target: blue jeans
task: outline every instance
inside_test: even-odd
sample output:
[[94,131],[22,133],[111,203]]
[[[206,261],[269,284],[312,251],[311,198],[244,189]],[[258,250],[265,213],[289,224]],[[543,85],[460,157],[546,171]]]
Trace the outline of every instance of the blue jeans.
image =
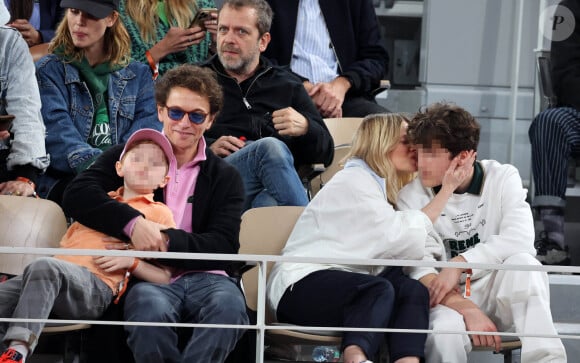
[[[233,279],[225,276],[200,272],[187,274],[171,284],[157,284],[145,282],[138,283],[128,292],[124,306],[125,320],[133,322],[198,323],[201,324],[236,324],[243,325],[249,323],[244,296]],[[222,363],[235,346],[237,341],[244,333],[243,329],[212,328],[195,328],[191,336],[181,352],[178,346],[178,331],[173,327],[125,326],[128,336],[128,344],[133,353],[136,363],[154,363],[209,362]]]
[[223,159],[234,166],[241,175],[244,185],[246,196],[244,210],[251,208],[280,205],[299,206],[305,206],[308,202],[306,192],[294,166],[293,156],[287,146],[281,141],[272,137],[267,137],[259,140],[247,142],[243,148]]

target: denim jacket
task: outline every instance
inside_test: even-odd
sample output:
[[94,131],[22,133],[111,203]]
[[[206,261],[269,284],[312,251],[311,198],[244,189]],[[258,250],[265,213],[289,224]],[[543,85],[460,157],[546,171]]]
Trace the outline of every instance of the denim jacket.
[[[45,147],[45,129],[40,111],[41,105],[37,82],[34,76],[34,65],[26,43],[22,38],[19,32],[12,28],[0,26],[0,115],[11,114],[16,116],[10,129],[11,140],[0,141],[0,149],[9,149],[6,165],[9,171],[19,167],[27,165],[36,168],[38,172],[44,171],[50,162]],[[23,176],[33,179],[32,175],[17,174],[17,176]]]
[[[63,61],[61,57],[51,54],[44,57],[37,62],[37,76],[42,102],[42,113],[47,130],[46,147],[51,156],[52,161],[46,176],[42,178],[40,192],[42,196],[47,193],[59,177],[76,174],[76,167],[92,160],[102,153],[102,150],[93,147],[87,143],[93,122],[94,108],[92,98],[87,86],[80,76],[77,68]],[[125,67],[111,73],[108,86],[108,110],[112,144],[125,143],[133,132],[142,128],[153,128],[161,131],[162,124],[158,121],[156,105],[154,98],[154,83],[148,66],[137,62],[131,62]]]

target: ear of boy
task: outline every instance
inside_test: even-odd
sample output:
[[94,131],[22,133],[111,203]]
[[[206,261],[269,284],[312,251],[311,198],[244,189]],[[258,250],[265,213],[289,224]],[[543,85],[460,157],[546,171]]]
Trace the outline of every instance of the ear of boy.
[[117,161],[115,164],[115,166],[116,172],[119,177],[124,177],[124,175],[122,169],[122,163],[121,161]]
[[459,153],[458,166],[463,166],[469,159],[469,151],[464,150]]

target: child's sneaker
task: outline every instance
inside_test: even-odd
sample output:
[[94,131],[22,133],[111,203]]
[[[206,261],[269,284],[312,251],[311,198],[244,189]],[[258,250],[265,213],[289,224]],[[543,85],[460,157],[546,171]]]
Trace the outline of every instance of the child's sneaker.
[[9,349],[5,350],[3,354],[0,357],[0,363],[23,363],[23,355],[17,351],[13,349],[9,348]]

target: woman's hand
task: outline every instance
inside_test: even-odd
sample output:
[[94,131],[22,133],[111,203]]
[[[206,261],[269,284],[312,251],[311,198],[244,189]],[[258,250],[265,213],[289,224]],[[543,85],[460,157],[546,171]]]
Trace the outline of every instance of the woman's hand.
[[431,282],[428,287],[430,298],[430,306],[433,307],[439,304],[448,293],[452,291],[457,291],[459,288],[459,280],[463,272],[462,269],[456,268],[444,268]]
[[212,44],[216,44],[217,38],[217,29],[218,23],[217,19],[218,15],[216,11],[211,13],[211,18],[203,22],[207,31],[211,34],[211,38]]
[[205,36],[205,32],[199,25],[194,27],[184,29],[176,27],[171,27],[164,37],[150,49],[150,52],[155,61],[158,62],[165,57],[170,54],[184,51],[190,46],[201,43]]
[[442,183],[442,189],[452,193],[469,177],[475,161],[477,153],[472,150],[467,152],[467,156],[463,157],[461,155],[457,155],[452,161],[447,170],[443,178]]

